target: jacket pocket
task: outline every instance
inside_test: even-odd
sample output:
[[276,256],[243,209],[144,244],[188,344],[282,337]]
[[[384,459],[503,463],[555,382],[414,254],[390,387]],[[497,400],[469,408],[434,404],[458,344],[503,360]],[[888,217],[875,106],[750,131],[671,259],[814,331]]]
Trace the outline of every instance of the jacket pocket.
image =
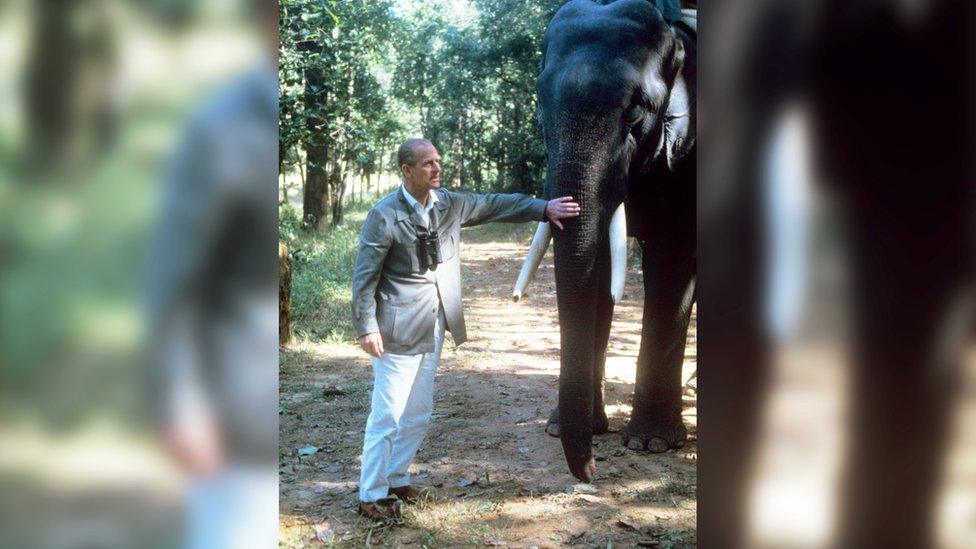
[[433,337],[433,330],[438,304],[436,299],[430,301],[423,299],[399,304],[396,313],[392,330],[392,339],[396,344],[411,348],[422,343],[425,339]]
[[455,257],[458,252],[458,245],[454,234],[453,232],[440,239],[441,245],[441,257],[443,263]]
[[381,299],[377,301],[377,322],[379,330],[384,342],[392,340],[393,336],[397,311],[397,307],[388,301]]

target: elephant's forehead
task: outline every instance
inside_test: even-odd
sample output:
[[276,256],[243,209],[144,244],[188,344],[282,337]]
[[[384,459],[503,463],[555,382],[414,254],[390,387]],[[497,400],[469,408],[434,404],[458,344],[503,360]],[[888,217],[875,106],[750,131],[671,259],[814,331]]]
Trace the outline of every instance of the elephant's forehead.
[[567,101],[581,99],[589,103],[597,102],[623,105],[633,92],[634,88],[642,84],[640,72],[628,61],[617,59],[597,59],[582,53],[567,59],[565,63],[550,65],[540,79],[540,93],[543,104],[548,100],[561,103]]
[[637,83],[638,74],[630,64],[617,59],[600,59],[585,58],[581,56],[581,58],[571,59],[559,72],[559,76],[556,80],[557,85],[564,88],[583,88],[589,91],[597,91],[609,93],[626,85],[633,85]]

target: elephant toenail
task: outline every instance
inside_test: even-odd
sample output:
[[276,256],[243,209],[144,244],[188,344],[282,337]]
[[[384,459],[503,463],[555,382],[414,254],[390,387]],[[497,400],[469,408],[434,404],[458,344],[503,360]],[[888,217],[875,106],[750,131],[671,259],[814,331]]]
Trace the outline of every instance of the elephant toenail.
[[656,453],[661,453],[666,452],[669,448],[669,443],[664,439],[659,437],[655,437],[650,440],[648,444],[648,448],[651,452]]
[[560,430],[558,424],[550,424],[546,426],[545,430],[548,435],[555,437],[560,437]]
[[644,443],[640,438],[636,437],[631,437],[626,444],[629,449],[640,451],[645,449]]

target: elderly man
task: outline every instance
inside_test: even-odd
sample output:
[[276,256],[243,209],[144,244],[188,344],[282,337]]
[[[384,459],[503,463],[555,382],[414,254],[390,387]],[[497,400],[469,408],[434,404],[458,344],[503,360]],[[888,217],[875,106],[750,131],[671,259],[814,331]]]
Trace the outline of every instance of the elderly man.
[[399,519],[401,501],[414,504],[422,493],[410,484],[409,466],[426,433],[433,405],[433,384],[446,330],[450,331],[456,344],[464,343],[466,336],[460,293],[459,228],[495,221],[526,222],[547,219],[561,229],[560,219],[577,216],[580,208],[569,196],[547,201],[517,194],[472,195],[441,190],[441,159],[435,147],[426,139],[408,139],[397,152],[404,184],[379,202],[366,216],[353,274],[352,312],[360,346],[373,357],[374,385],[362,456],[359,513],[373,519]]

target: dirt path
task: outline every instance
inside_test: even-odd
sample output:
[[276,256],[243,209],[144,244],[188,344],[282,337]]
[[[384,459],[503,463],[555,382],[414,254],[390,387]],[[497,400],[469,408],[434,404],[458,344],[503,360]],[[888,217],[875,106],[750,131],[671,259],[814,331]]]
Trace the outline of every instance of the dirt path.
[[[370,527],[355,515],[362,434],[369,408],[371,374],[367,356],[352,345],[309,345],[283,354],[281,366],[280,463],[281,544],[286,547],[321,546],[315,535],[351,546],[376,545],[446,547],[489,545],[513,547],[600,546],[632,547],[641,542],[653,547],[695,546],[696,443],[692,441],[683,450],[656,455],[625,450],[616,432],[595,438],[598,473],[595,493],[566,492],[576,483],[566,467],[558,439],[547,436],[543,430],[549,411],[556,403],[559,362],[559,343],[551,253],[543,264],[526,300],[513,304],[509,295],[528,244],[525,237],[500,242],[488,232],[465,230],[463,251],[465,309],[470,340],[460,348],[446,346],[436,381],[434,420],[412,469],[416,482],[436,488],[437,500],[419,508],[407,508],[405,525],[392,529]],[[616,308],[607,361],[607,402],[612,428],[621,428],[629,415],[643,296],[638,272],[632,270],[622,305]],[[695,400],[686,396],[684,416],[693,438],[696,420]],[[690,376],[696,363],[694,331],[686,349],[685,376]],[[314,456],[298,457],[295,449],[309,445],[321,448]]]

